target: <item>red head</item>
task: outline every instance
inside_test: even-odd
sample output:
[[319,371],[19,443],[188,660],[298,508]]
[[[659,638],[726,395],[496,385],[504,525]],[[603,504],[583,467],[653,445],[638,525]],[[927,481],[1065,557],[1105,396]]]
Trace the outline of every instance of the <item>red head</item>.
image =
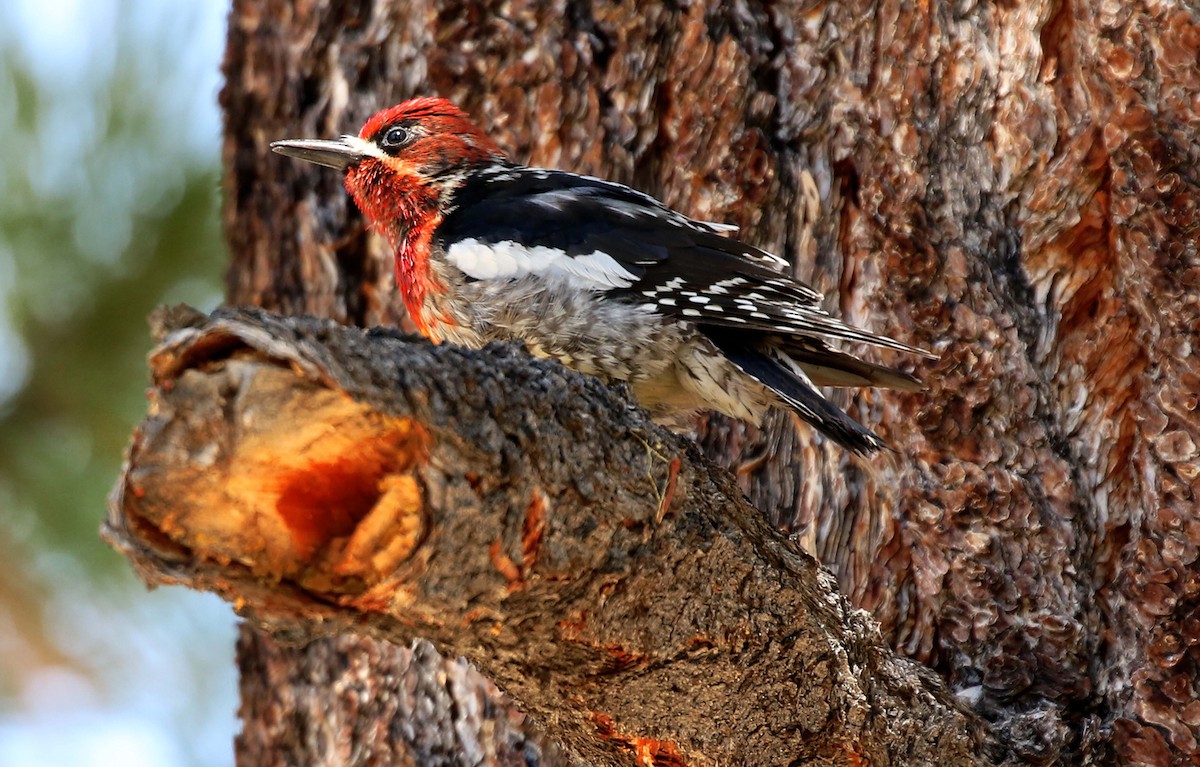
[[411,318],[425,334],[435,337],[433,320],[427,316],[425,296],[441,289],[431,274],[428,261],[433,233],[442,219],[448,194],[462,182],[467,172],[481,166],[505,161],[504,153],[455,106],[443,98],[416,98],[377,113],[366,122],[358,136],[344,136],[339,140],[291,140],[274,142],[271,146],[275,152],[345,171],[345,186],[372,224],[389,240],[395,250],[396,279]]
[[410,100],[377,113],[364,124],[358,136],[344,136],[338,141],[308,140],[274,142],[271,147],[277,152],[346,171],[345,186],[366,216],[397,247],[437,213],[444,194],[460,183],[464,172],[472,168],[505,160],[505,155],[496,144],[471,123],[467,115],[447,100],[439,97],[422,97]]

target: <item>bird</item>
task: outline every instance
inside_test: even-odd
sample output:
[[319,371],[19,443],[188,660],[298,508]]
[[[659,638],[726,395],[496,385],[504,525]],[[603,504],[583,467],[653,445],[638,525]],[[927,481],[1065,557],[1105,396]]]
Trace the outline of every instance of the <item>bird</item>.
[[791,276],[788,261],[729,236],[738,227],[688,218],[649,195],[618,183],[561,170],[531,167],[515,162],[458,107],[442,97],[417,97],[375,113],[355,134],[333,139],[291,139],[272,142],[273,152],[344,172],[344,186],[364,215],[393,248],[397,290],[415,327],[430,340],[477,348],[494,341],[521,340],[531,353],[609,382],[626,382],[638,403],[658,422],[681,432],[694,428],[696,414],[709,409],[760,426],[770,408],[786,409],[850,452],[866,457],[888,445],[829,401],[818,387],[882,387],[911,392],[924,388],[913,374],[865,360],[832,345],[853,342],[934,358],[922,349],[846,324],[822,308],[823,295]]

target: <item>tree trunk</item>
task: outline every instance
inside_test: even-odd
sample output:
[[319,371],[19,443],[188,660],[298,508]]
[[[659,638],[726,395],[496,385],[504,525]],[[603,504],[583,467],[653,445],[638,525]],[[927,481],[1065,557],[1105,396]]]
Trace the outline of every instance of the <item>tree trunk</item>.
[[[391,288],[391,258],[381,240],[367,234],[334,173],[277,158],[265,150],[271,139],[352,133],[372,111],[418,93],[440,93],[458,102],[519,160],[608,177],[643,189],[696,218],[737,223],[747,241],[786,256],[847,320],[941,354],[921,372],[930,389],[920,394],[861,392],[843,402],[898,450],[862,464],[781,416],[761,430],[714,417],[700,427],[703,451],[729,469],[765,518],[791,532],[836,575],[842,594],[874,616],[892,647],[933,669],[990,724],[1000,763],[1195,764],[1200,734],[1197,475],[1200,468],[1199,256],[1200,148],[1200,18],[1184,3],[1106,3],[1096,0],[1019,3],[633,3],[276,2],[236,0],[226,62],[226,226],[231,248],[229,302],[365,325],[403,322]],[[338,761],[346,737],[362,732],[416,732],[462,713],[456,690],[476,701],[486,683],[374,640],[324,640],[300,649],[280,645],[245,627],[239,648],[246,727],[237,749],[241,764]],[[434,757],[407,736],[354,738],[351,762],[478,763],[467,751]],[[426,709],[381,705],[399,690],[449,690]],[[492,764],[529,750],[506,724],[495,731]],[[413,745],[404,760],[378,743]],[[409,725],[398,725],[394,711],[415,711]],[[715,751],[690,760],[716,764]]]

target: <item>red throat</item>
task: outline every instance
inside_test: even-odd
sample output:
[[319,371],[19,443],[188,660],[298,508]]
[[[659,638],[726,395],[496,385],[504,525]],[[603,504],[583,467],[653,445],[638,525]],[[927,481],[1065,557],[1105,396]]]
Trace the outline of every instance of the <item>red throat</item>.
[[[416,98],[377,113],[365,123],[358,138],[379,148],[379,152],[364,157],[347,171],[346,186],[365,215],[394,248],[397,285],[412,319],[424,335],[437,340],[437,325],[443,320],[428,308],[429,294],[447,290],[430,269],[429,259],[435,230],[442,220],[443,194],[448,194],[466,169],[503,161],[505,157],[497,145],[469,121],[467,115],[444,98]],[[398,128],[406,138],[394,144],[386,144],[389,131]]]
[[434,338],[433,329],[425,316],[425,303],[428,292],[440,288],[431,272],[428,257],[434,231],[442,218],[438,208],[438,192],[429,182],[422,183],[417,177],[398,174],[378,161],[369,158],[347,172],[346,187],[374,228],[386,238],[393,250],[396,284],[411,319],[423,335]]

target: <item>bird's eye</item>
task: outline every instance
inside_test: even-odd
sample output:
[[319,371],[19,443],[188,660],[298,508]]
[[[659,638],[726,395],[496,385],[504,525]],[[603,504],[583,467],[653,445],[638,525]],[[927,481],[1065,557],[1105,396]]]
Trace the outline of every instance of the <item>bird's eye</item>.
[[398,147],[405,143],[409,138],[409,132],[403,127],[396,126],[389,129],[384,135],[382,144],[386,147]]

